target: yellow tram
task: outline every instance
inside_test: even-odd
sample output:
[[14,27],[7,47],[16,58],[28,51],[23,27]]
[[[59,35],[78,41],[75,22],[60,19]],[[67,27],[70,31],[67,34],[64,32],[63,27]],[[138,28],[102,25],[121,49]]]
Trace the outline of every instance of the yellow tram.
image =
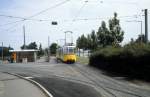
[[74,63],[78,60],[77,59],[75,52],[75,46],[64,46],[57,49],[57,54],[56,55],[57,59],[59,59],[64,62],[67,63]]

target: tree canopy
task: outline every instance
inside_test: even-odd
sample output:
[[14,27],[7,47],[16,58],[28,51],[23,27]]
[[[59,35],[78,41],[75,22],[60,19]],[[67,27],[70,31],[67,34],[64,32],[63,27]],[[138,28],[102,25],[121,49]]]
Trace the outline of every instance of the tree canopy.
[[37,46],[36,42],[32,42],[28,45],[25,45],[21,46],[21,49],[37,49]]
[[109,24],[107,28],[107,26],[105,22],[106,21],[102,21],[100,26],[97,32],[96,33],[93,29],[91,33],[86,36],[84,34],[79,37],[78,38],[76,42],[78,48],[82,49],[86,49],[95,50],[99,47],[112,46],[118,46],[120,42],[121,43],[123,40],[124,32],[121,28],[119,19],[117,17],[117,13],[114,13],[114,17],[108,21],[108,25]]
[[101,26],[98,31],[97,33],[98,39],[99,42],[98,42],[100,46],[101,44],[103,47],[109,45],[115,46],[122,42],[124,37],[123,38],[124,34],[124,30],[123,32],[120,26],[119,19],[117,19],[117,13],[114,13],[114,17],[113,18],[109,20],[109,28],[106,27],[106,24],[103,20]]
[[40,56],[44,55],[44,50],[42,48],[42,44],[40,43],[39,49],[38,56]]
[[50,50],[51,54],[56,54],[57,46],[57,44],[56,43],[52,43],[50,47]]

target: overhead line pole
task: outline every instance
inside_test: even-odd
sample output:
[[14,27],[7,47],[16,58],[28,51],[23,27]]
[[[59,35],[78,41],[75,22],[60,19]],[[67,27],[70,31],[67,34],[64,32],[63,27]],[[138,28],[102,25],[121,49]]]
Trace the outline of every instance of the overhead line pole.
[[2,44],[2,57],[1,55],[2,59],[2,63],[3,61],[3,41]]
[[144,10],[145,18],[145,42],[148,43],[148,9],[146,9]]
[[48,35],[48,62],[50,61],[50,41],[49,40],[50,40]]
[[23,26],[23,30],[24,38],[24,48],[22,49],[26,49],[26,42],[25,37],[26,39],[25,34],[25,26]]

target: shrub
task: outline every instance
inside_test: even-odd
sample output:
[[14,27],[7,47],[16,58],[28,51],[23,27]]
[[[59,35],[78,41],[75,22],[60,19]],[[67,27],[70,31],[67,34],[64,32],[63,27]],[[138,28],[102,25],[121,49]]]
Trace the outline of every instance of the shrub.
[[116,72],[130,76],[133,76],[141,78],[149,78],[149,76],[145,76],[150,74],[150,45],[139,43],[133,43],[135,44],[131,44],[125,45],[125,46],[121,48],[107,47],[102,49],[95,52],[90,56],[89,63],[92,67],[93,66],[110,71]]

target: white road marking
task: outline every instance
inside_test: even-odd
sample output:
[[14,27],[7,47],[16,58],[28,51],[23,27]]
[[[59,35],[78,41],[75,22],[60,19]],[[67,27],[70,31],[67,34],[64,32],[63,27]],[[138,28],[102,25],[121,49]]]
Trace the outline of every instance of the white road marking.
[[25,77],[23,78],[30,79],[34,77],[32,77]]

